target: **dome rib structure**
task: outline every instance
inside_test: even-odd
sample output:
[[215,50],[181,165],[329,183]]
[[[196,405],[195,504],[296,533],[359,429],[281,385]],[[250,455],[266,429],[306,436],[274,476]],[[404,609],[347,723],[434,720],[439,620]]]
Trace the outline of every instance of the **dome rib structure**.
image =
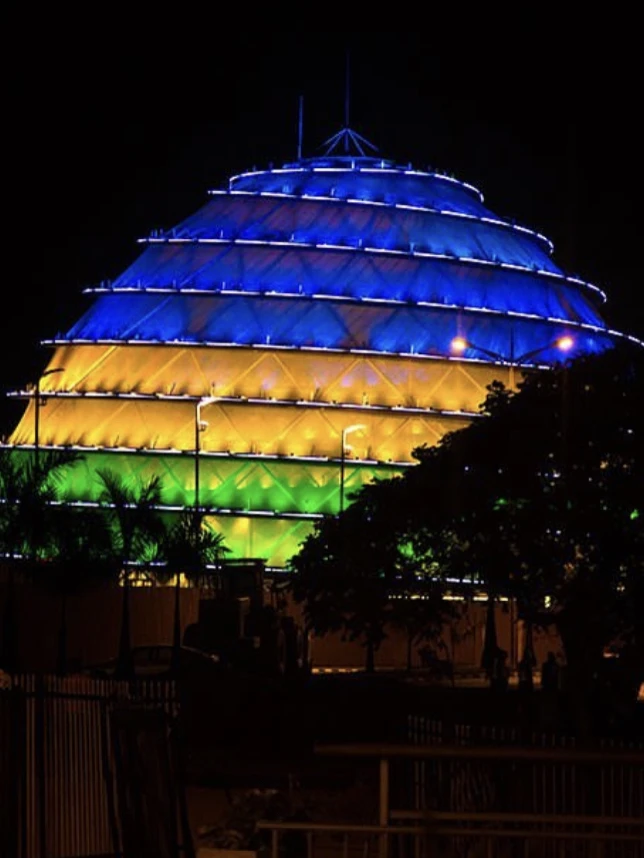
[[[327,156],[231,177],[227,189],[211,191],[205,206],[172,229],[141,240],[141,254],[111,283],[88,291],[94,298],[89,310],[65,334],[46,341],[54,351],[48,367],[63,371],[42,374],[39,396],[49,404],[39,416],[39,439],[34,438],[36,402],[28,390],[13,393],[30,401],[8,443],[28,457],[35,446],[78,449],[86,453],[63,487],[66,502],[93,503],[98,495],[97,469],[109,467],[135,479],[161,474],[164,488],[163,507],[169,516],[198,502],[235,556],[265,557],[269,567],[284,567],[319,517],[339,512],[341,487],[347,495],[375,477],[391,476],[414,464],[412,450],[476,419],[488,385],[496,378],[511,385],[515,369],[546,368],[563,359],[557,345],[563,335],[573,342],[573,354],[602,352],[624,335],[607,328],[597,306],[606,298],[600,288],[568,275],[554,261],[551,241],[541,234],[493,214],[476,188],[448,176],[414,170],[377,157]],[[451,348],[456,336],[464,345],[461,355]],[[345,430],[358,426],[348,446]]]

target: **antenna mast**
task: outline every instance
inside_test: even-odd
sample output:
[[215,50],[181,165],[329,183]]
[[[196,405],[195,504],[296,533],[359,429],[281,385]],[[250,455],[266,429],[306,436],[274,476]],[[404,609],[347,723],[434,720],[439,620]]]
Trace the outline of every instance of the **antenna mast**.
[[[350,109],[350,55],[347,47],[346,56],[345,81],[345,120],[344,127],[347,131],[350,127],[349,119]],[[344,140],[344,147],[345,153],[349,153],[349,135],[346,133]]]
[[345,121],[344,126],[341,130],[324,142],[323,146],[327,147],[325,155],[332,155],[335,149],[342,145],[343,150],[346,155],[350,154],[352,145],[356,149],[359,156],[366,157],[365,149],[368,148],[374,152],[378,151],[377,147],[351,128],[349,124],[350,116],[350,61],[349,52],[347,48],[346,57],[345,90]]
[[298,132],[298,140],[297,159],[300,160],[302,159],[303,126],[303,96],[299,96],[299,109]]

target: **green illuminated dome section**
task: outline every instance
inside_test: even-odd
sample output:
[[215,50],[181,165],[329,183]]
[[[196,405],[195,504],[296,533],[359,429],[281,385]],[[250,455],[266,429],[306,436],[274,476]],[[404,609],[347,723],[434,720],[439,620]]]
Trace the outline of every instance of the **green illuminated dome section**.
[[372,158],[324,157],[232,177],[227,188],[213,191],[203,208],[172,229],[141,239],[141,254],[111,283],[92,290],[93,303],[65,334],[46,341],[54,353],[39,382],[38,410],[33,390],[16,391],[28,404],[8,443],[27,458],[35,447],[75,449],[85,454],[62,487],[66,502],[94,503],[98,496],[97,470],[109,467],[135,482],[159,474],[163,481],[163,509],[169,516],[198,502],[235,556],[263,556],[269,566],[284,567],[319,517],[338,513],[343,496],[378,477],[392,476],[413,465],[413,450],[475,420],[488,385],[496,378],[513,387],[523,371],[558,363],[564,338],[575,354],[603,351],[621,335],[606,328],[598,308],[604,296],[597,287],[565,274],[553,259],[548,238],[493,214],[476,188],[447,176],[395,166],[393,162]]

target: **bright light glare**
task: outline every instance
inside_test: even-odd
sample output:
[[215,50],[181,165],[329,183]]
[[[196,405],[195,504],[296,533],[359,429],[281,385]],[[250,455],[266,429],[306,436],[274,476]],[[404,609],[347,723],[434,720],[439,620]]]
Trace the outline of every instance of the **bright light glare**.
[[450,345],[451,351],[459,354],[465,351],[468,347],[468,343],[466,339],[462,337],[458,336],[453,338]]
[[564,336],[558,339],[556,344],[559,350],[565,352],[569,351],[573,348],[574,344],[574,339],[570,336]]

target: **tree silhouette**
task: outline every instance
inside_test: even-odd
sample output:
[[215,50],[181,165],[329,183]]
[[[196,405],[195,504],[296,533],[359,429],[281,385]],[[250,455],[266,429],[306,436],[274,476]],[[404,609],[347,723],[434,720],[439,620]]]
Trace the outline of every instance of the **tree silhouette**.
[[[468,427],[445,436],[437,445],[413,451],[419,463],[402,476],[363,487],[343,517],[321,521],[293,560],[295,593],[306,604],[311,623],[319,632],[340,628],[351,635],[365,634],[375,647],[383,637],[388,602],[411,566],[420,578],[431,564],[445,577],[484,584],[489,596],[489,617],[496,597],[504,594],[517,600],[519,615],[530,628],[555,626],[565,649],[569,696],[580,731],[590,733],[589,713],[595,711],[608,665],[603,653],[609,645],[619,646],[618,672],[624,681],[610,693],[633,704],[644,677],[644,414],[644,350],[625,343],[603,353],[584,357],[526,377],[515,395],[498,383],[491,384],[480,414]],[[495,631],[491,622],[486,637],[494,643]],[[524,657],[532,656],[530,639]],[[411,548],[411,562],[402,547]]]
[[[592,725],[583,723],[593,709],[602,675],[606,672],[605,648],[618,640],[622,649],[620,664],[633,703],[644,673],[642,580],[644,576],[642,512],[644,504],[644,420],[641,407],[643,397],[644,351],[630,347],[617,348],[600,355],[584,357],[525,379],[518,394],[510,396],[494,384],[483,407],[483,416],[421,457],[412,481],[423,484],[427,493],[436,495],[449,477],[452,481],[445,510],[454,539],[452,551],[441,553],[440,562],[450,574],[480,577],[495,596],[502,592],[517,599],[520,616],[530,625],[555,627],[565,648],[570,695],[579,728],[589,734]],[[423,528],[423,509],[419,509],[418,528]]]
[[212,566],[216,567],[230,550],[225,546],[223,535],[212,530],[205,521],[204,513],[196,510],[188,509],[183,511],[175,521],[168,526],[160,545],[160,553],[161,565],[155,566],[155,575],[160,582],[168,583],[174,579],[174,589],[175,597],[173,631],[173,651],[172,664],[173,670],[177,671],[179,666],[181,639],[180,601],[182,575],[191,585],[198,586],[212,573]]
[[0,655],[0,666],[9,672],[17,668],[17,630],[15,608],[15,593],[16,575],[26,582],[37,576],[39,564],[51,557],[56,530],[54,524],[54,504],[59,498],[64,472],[82,458],[79,454],[65,451],[41,451],[38,460],[12,448],[1,448],[0,453],[0,554],[7,571],[7,581],[2,622],[2,637]]
[[437,637],[447,614],[453,612],[453,607],[434,597],[440,587],[438,570],[431,557],[419,553],[406,527],[405,509],[398,479],[375,482],[357,492],[355,503],[338,516],[322,519],[304,542],[299,553],[291,559],[292,576],[290,585],[295,601],[302,604],[309,627],[318,635],[339,630],[348,640],[361,640],[366,650],[365,668],[369,673],[375,669],[375,654],[386,637],[389,625],[406,629],[410,648],[413,642]]
[[130,616],[130,579],[133,566],[138,565],[144,570],[148,570],[150,562],[160,554],[158,546],[164,535],[164,526],[158,508],[162,495],[162,479],[157,475],[144,482],[130,484],[119,474],[109,469],[103,469],[96,472],[100,482],[99,503],[111,530],[112,540],[110,568],[116,569],[122,583],[122,613],[117,664],[115,675],[122,678],[131,678],[133,671],[131,645]]
[[102,582],[118,580],[118,568],[112,550],[112,534],[102,510],[73,507],[62,505],[53,508],[51,521],[53,532],[50,555],[47,560],[37,564],[35,583],[56,596],[60,602],[60,615],[56,667],[58,675],[66,675],[68,668],[68,658],[67,607],[70,596],[87,591]]

